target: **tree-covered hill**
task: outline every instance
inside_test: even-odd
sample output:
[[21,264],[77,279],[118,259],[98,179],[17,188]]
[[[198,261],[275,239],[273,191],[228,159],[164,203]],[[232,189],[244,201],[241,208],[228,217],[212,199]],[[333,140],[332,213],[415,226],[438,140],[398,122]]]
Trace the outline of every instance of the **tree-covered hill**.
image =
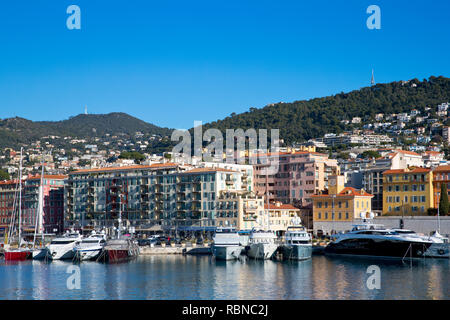
[[48,135],[65,136],[69,136],[79,138],[102,137],[106,134],[124,134],[130,136],[139,131],[145,134],[154,134],[160,136],[166,136],[171,134],[171,129],[159,127],[143,121],[124,113],[112,113],[108,114],[97,114],[79,115],[66,120],[53,122],[45,121],[35,122],[25,119],[19,117],[0,120],[0,147],[15,146],[19,143],[29,143]]
[[441,77],[432,77],[420,81],[416,79],[375,85],[371,87],[367,87],[347,93],[342,93],[332,96],[288,103],[281,103],[270,105],[260,109],[253,108],[249,111],[238,115],[234,114],[224,119],[204,125],[204,130],[215,127],[225,133],[225,129],[250,128],[280,129],[280,138],[284,139],[285,143],[289,144],[323,136],[326,133],[339,133],[349,128],[340,120],[350,120],[354,117],[360,117],[367,122],[374,119],[375,114],[382,113],[386,114],[408,112],[413,109],[417,109],[423,113],[426,106],[435,110],[437,105],[443,102],[450,101],[450,78]]

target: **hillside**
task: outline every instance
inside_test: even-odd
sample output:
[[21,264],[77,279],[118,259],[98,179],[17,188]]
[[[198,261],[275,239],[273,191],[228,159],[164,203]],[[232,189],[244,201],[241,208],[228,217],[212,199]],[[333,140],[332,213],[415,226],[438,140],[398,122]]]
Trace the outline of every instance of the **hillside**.
[[374,119],[375,114],[380,113],[388,114],[405,112],[415,108],[422,112],[428,106],[434,110],[437,105],[443,102],[450,101],[450,79],[443,77],[431,77],[422,81],[414,79],[407,82],[403,81],[384,84],[377,84],[371,87],[367,87],[347,93],[342,93],[332,96],[288,103],[281,103],[270,105],[260,109],[253,108],[249,111],[241,114],[233,114],[227,118],[204,125],[204,130],[211,128],[217,128],[223,132],[227,129],[265,128],[269,129],[276,128],[280,129],[280,136],[286,144],[289,144],[323,136],[326,132],[339,133],[350,128],[344,124],[340,120],[350,120],[354,117],[361,117],[366,122]]
[[100,137],[106,134],[124,134],[130,136],[139,131],[145,134],[164,136],[170,135],[172,129],[163,128],[150,124],[124,113],[111,113],[109,114],[98,114],[78,115],[67,120],[52,122],[47,121],[35,122],[25,119],[19,117],[0,120],[0,147],[17,146],[17,143],[28,143],[49,135],[66,136],[81,138]]

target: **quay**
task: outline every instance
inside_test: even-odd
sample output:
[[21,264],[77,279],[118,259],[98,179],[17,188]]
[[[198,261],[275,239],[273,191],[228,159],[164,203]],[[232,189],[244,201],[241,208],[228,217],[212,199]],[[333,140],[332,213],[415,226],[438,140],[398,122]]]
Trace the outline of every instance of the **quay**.
[[210,245],[196,246],[183,246],[178,245],[174,246],[146,246],[140,247],[140,255],[166,255],[179,254],[200,255],[210,255],[212,254]]

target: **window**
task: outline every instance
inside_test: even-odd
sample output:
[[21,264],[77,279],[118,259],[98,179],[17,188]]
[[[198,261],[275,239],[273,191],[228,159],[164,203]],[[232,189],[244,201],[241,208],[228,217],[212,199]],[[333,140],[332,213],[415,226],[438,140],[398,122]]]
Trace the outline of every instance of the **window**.
[[342,214],[340,211],[338,214],[338,219],[341,220],[342,218]]
[[404,185],[403,187],[403,191],[406,192],[408,191],[408,185]]
[[395,191],[398,192],[400,191],[400,186],[399,185],[395,185]]
[[349,214],[350,213],[346,212],[345,216],[348,221],[349,218]]
[[318,215],[318,219],[321,219],[321,212],[319,212]]

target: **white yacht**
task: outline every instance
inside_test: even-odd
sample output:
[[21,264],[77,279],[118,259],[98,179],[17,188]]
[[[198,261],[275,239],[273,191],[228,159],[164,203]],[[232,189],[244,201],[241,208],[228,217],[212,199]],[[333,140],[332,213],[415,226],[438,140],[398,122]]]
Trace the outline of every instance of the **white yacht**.
[[276,243],[277,237],[272,231],[253,230],[250,235],[249,242],[249,246],[247,246],[247,254],[250,258],[257,259],[271,259],[278,247],[278,244]]
[[362,224],[354,225],[352,231],[342,234],[334,235],[335,240],[329,244],[325,249],[325,254],[338,254],[355,255],[374,256],[396,258],[421,258],[425,257],[442,258],[449,258],[449,246],[448,239],[441,236],[437,233],[431,236],[420,235],[411,230],[399,229],[386,229],[383,225],[373,224],[365,218]]
[[285,236],[285,242],[282,248],[283,255],[283,259],[290,260],[305,260],[311,258],[312,254],[312,238],[304,226],[299,225],[297,222],[296,225],[288,227]]
[[58,260],[73,259],[74,255],[74,247],[80,243],[83,237],[77,232],[67,232],[61,237],[56,238],[52,240],[50,244],[40,252],[36,252],[34,259],[43,259]]
[[104,232],[96,234],[94,230],[89,237],[82,239],[80,243],[73,248],[74,254],[75,259],[82,261],[89,260],[94,260],[98,258],[103,250],[106,243],[106,236]]
[[233,260],[238,259],[248,243],[248,236],[243,234],[242,235],[233,228],[217,228],[216,232],[213,239],[212,253],[216,259],[221,260]]

